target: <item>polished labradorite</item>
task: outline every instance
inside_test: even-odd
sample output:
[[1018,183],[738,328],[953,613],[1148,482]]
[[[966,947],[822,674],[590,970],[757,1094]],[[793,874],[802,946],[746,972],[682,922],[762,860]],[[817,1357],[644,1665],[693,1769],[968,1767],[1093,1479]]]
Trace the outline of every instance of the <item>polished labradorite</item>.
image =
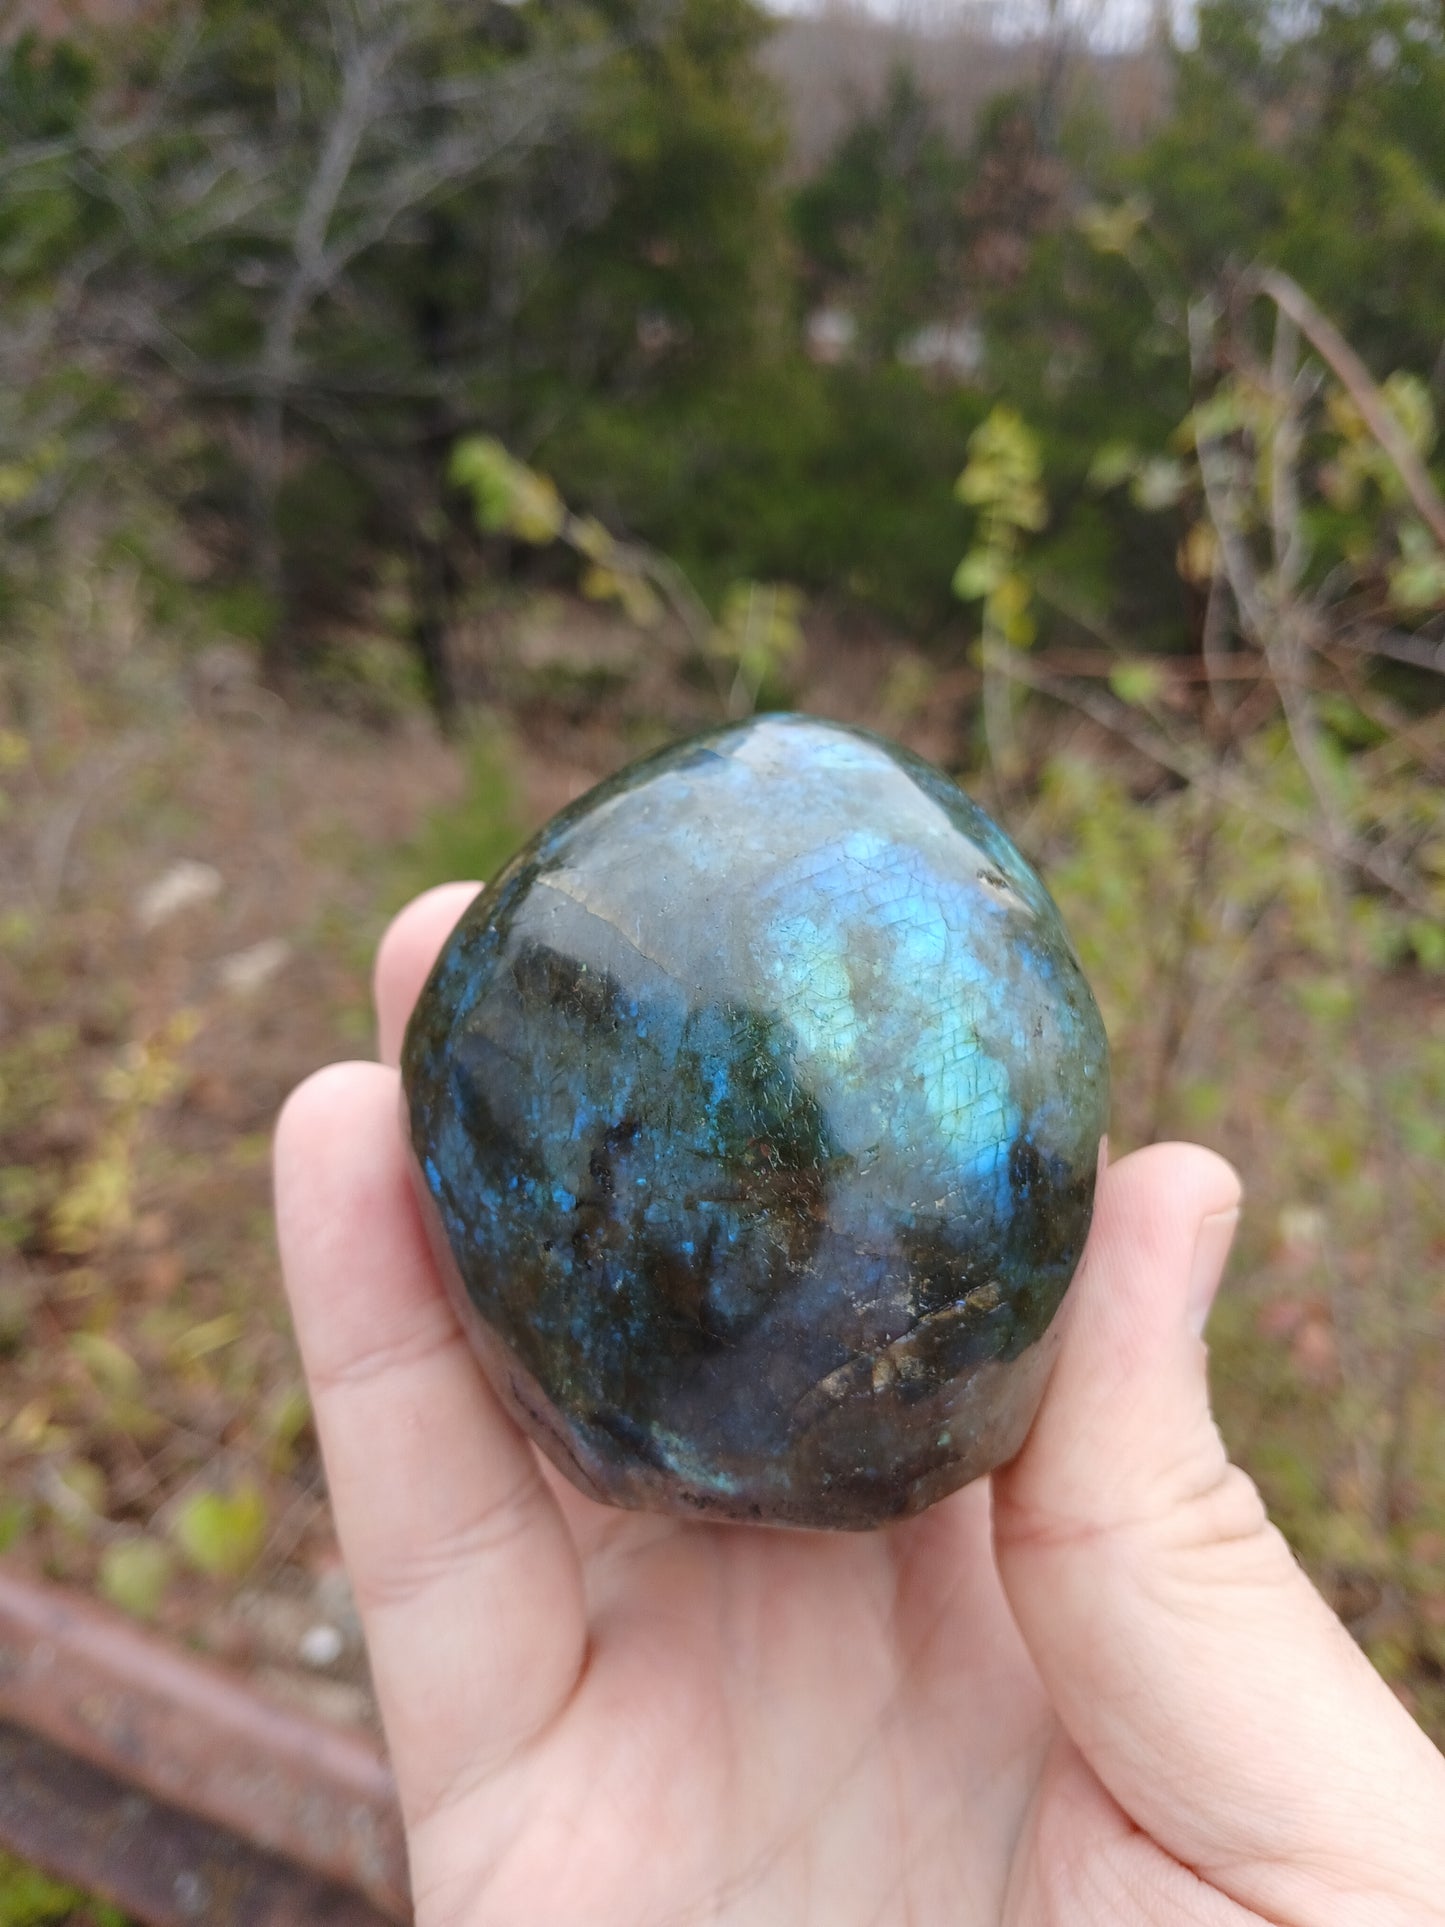
[[1008,839],[958,788],[918,758],[868,734],[802,717],[772,715],[680,745],[622,772],[553,819],[478,899],[448,940],[410,1023],[403,1063],[410,1129],[429,1215],[465,1321],[496,1389],[553,1460],[589,1493],[621,1505],[819,1527],[868,1527],[918,1510],[1015,1453],[1032,1419],[1053,1350],[1048,1330],[1079,1259],[1090,1216],[1108,1097],[1107,1044],[1098,1012],[1049,895]]

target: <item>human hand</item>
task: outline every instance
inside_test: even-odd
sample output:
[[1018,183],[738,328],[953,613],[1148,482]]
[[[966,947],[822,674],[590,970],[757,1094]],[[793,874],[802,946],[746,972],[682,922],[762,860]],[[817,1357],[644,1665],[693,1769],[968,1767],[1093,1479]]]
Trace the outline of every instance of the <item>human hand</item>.
[[406,1017],[438,947],[473,893],[459,884],[421,897],[390,929],[377,964],[382,1065],[338,1064],[305,1082],[284,1108],[275,1148],[281,1250],[343,1548],[356,1590],[405,1818],[420,1927],[890,1927],[1032,1927],[1192,1923],[1197,1927],[1416,1927],[1445,1922],[1445,1762],[1389,1693],[1294,1562],[1245,1475],[1229,1465],[1209,1412],[1201,1329],[1232,1238],[1239,1186],[1227,1164],[1195,1146],[1152,1146],[1108,1170],[1044,1407],[1017,1462],[911,1521],[861,1537],[697,1524],[606,1509],[572,1490],[513,1428],[475,1365],[433,1268],[408,1178],[394,1066]]

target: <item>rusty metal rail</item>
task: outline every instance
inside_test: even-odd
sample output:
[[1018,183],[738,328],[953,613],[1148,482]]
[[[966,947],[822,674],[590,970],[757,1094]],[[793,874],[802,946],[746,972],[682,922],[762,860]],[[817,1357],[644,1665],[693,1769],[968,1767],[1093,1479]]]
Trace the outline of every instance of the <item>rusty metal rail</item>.
[[[177,1651],[95,1602],[27,1578],[0,1564],[0,1838],[34,1862],[106,1895],[154,1927],[194,1920],[234,1921],[248,1927],[288,1927],[303,1920],[357,1927],[366,1922],[410,1920],[404,1845],[390,1772],[380,1752],[362,1736],[269,1703],[221,1667]],[[192,1857],[199,1911],[176,1912],[175,1893],[187,1894],[186,1854]],[[126,1867],[132,1892],[119,1891]]]
[[9,1851],[114,1905],[149,1927],[327,1927],[387,1927],[388,1918],[354,1890],[323,1881],[195,1817],[168,1808],[20,1728],[0,1723],[0,1841]]

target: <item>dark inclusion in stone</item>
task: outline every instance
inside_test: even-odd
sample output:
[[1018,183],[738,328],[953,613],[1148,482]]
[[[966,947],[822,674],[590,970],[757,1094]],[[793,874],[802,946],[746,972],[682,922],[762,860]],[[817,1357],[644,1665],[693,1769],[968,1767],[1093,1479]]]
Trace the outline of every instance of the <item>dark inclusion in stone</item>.
[[865,1528],[917,1511],[1015,1454],[1035,1413],[1053,1351],[1050,1327],[1082,1252],[1108,1104],[1107,1046],[1099,1014],[1050,897],[1006,836],[960,791],[922,760],[867,734],[797,716],[769,716],[671,748],[604,783],[549,823],[466,913],[444,948],[409,1026],[403,1064],[410,1130],[434,1232],[467,1327],[496,1389],[546,1452],[586,1492],[623,1506],[815,1527]]

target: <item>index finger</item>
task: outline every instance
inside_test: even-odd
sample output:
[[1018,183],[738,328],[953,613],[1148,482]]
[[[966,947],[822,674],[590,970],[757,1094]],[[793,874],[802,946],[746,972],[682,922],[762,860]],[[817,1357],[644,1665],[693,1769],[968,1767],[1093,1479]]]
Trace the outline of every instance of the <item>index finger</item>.
[[416,898],[395,917],[380,941],[374,972],[374,992],[378,1022],[379,1054],[384,1064],[397,1065],[407,1020],[443,943],[483,886],[472,880],[437,886]]

